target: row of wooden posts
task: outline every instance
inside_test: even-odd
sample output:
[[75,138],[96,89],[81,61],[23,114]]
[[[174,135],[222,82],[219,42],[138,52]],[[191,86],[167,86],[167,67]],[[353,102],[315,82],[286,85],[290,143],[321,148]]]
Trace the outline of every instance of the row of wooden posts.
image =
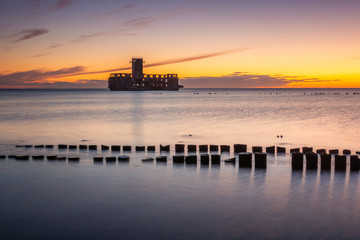
[[[187,145],[187,152],[191,153],[199,151],[200,152],[220,152],[230,152],[230,145],[191,145]],[[73,145],[59,144],[57,146],[59,150],[78,150],[98,150],[98,145]],[[119,145],[101,145],[100,148],[103,151],[112,150],[110,151],[121,152],[121,147],[124,152],[128,151],[132,151],[132,146],[128,145],[121,146]],[[271,146],[269,147],[265,147],[265,153],[286,153],[286,148],[278,146]],[[33,148],[33,147],[37,149],[44,148],[51,149],[55,148],[55,145],[16,145],[16,147]],[[234,153],[239,153],[248,151],[247,145],[243,144],[234,144],[233,149]],[[290,149],[290,153],[297,153],[302,151],[304,153],[313,152],[313,147],[302,147],[302,149],[298,148],[294,148]],[[156,146],[135,146],[135,151],[144,151],[146,150],[152,152],[156,150]],[[180,153],[185,152],[185,144],[175,144],[175,152]],[[160,145],[158,149],[162,152],[170,152],[170,145]],[[252,146],[252,153],[263,152],[263,146]],[[338,154],[341,152],[337,149],[330,149],[328,152],[331,154]],[[350,155],[351,151],[345,148],[342,152],[343,154]],[[325,153],[328,151],[325,149],[317,149],[316,153]],[[359,150],[356,154],[360,154]]]
[[[172,159],[175,164],[183,163],[190,164],[197,164],[198,160],[198,155],[174,155]],[[200,155],[200,164],[220,164],[221,160],[221,154],[204,154],[204,153]],[[64,160],[68,159],[70,161],[79,161],[81,157],[75,156],[67,157],[63,156],[51,155],[46,156],[42,155],[33,155],[31,158],[34,160],[45,160],[43,159],[52,160]],[[103,162],[103,160],[108,162],[121,161],[128,161],[130,160],[129,156],[125,155],[117,156],[107,156],[105,157],[101,156],[97,156],[93,157],[94,162]],[[247,153],[239,153],[239,167],[252,167],[252,153],[245,152]],[[255,153],[255,167],[262,168],[266,168],[267,164],[267,153]],[[8,159],[23,160],[30,160],[30,155],[8,155]],[[158,156],[155,161],[161,162],[167,162],[167,156]],[[236,163],[236,158],[231,158],[223,161],[230,163]],[[152,157],[142,159],[142,162],[147,162],[154,161]],[[0,159],[4,159],[7,157],[4,155],[0,155]]]
[[[331,170],[332,154],[322,153],[320,154],[312,152],[302,153],[296,152],[292,154],[291,165],[293,170],[303,170],[305,165],[307,170],[318,169],[319,163],[319,155],[320,157],[320,166],[321,170]],[[255,168],[267,168],[267,153],[255,152],[257,153],[241,152],[238,156],[239,167],[252,167],[253,157],[254,154],[254,160]],[[198,162],[198,155],[178,155],[173,155],[173,163],[178,164],[176,163],[197,164]],[[221,160],[221,154],[210,154],[204,153],[200,155],[200,163],[203,164],[214,164],[220,164]],[[81,157],[75,156],[71,156],[69,157],[53,155],[46,156],[42,155],[33,155],[32,160],[42,160],[46,158],[48,160],[58,160],[79,161]],[[338,171],[345,171],[347,167],[347,156],[335,154],[334,157],[334,168]],[[118,157],[112,156],[96,156],[93,158],[94,162],[101,162],[105,159],[107,162],[122,161],[129,161],[129,156],[123,155]],[[350,155],[350,169],[356,171],[360,170],[360,161],[358,155]],[[9,155],[8,158],[12,158],[18,160],[30,160],[30,155]],[[163,162],[167,162],[167,156],[158,156],[155,161]],[[236,158],[225,159],[224,162],[236,164]],[[149,158],[142,159],[143,163],[155,160],[151,157]],[[0,155],[0,159],[5,159],[6,155]]]
[[[304,158],[305,156],[306,168],[308,170],[317,170],[319,165],[319,155],[320,157],[320,166],[321,170],[331,170],[332,155],[334,155],[334,169],[338,171],[345,171],[347,167],[347,155],[330,154],[324,153],[319,154],[311,152],[306,153],[292,153],[292,160],[291,164],[293,170],[303,170],[304,166]],[[350,155],[350,170],[357,171],[360,169],[360,163],[358,155]]]

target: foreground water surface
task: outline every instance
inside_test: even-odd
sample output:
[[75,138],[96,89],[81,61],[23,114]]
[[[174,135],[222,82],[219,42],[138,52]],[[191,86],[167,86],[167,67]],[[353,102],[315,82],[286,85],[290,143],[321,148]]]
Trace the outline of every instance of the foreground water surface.
[[[309,146],[328,149],[333,148],[359,150],[359,89],[305,90],[236,90],[190,89],[177,92],[110,92],[103,90],[2,90],[0,97],[0,154],[8,155],[12,154],[80,156],[80,162],[39,160],[18,161],[10,158],[0,159],[0,230],[2,239],[97,239],[101,238],[114,239],[305,239],[358,239],[360,235],[359,173],[348,171],[291,171],[291,154],[269,155],[267,169],[239,168],[238,164],[225,164],[224,159],[235,156],[233,152],[223,153],[220,165],[200,165],[175,164],[171,161],[175,143],[194,144],[224,144],[245,143],[250,147],[256,145],[266,146],[275,145],[287,148]],[[52,149],[16,148],[15,144],[81,144],[156,145],[156,152],[127,152],[64,150]],[[94,163],[93,156],[117,156],[124,153],[130,156],[129,163],[115,162]],[[155,157],[161,154],[168,156],[168,163],[150,162],[141,162],[144,157]],[[170,153],[159,153],[158,144],[170,144],[172,148]]]

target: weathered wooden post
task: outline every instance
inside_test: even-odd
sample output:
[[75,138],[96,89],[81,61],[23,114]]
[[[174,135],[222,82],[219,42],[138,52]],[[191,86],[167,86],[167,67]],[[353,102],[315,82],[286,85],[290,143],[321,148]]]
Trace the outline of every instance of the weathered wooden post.
[[186,165],[187,164],[197,164],[197,155],[187,155],[185,158]]
[[93,150],[91,151],[96,150],[97,150],[97,145],[90,145],[88,146],[89,150]]
[[123,151],[127,152],[131,152],[132,150],[132,146],[128,145],[124,145],[123,147]]
[[80,157],[76,156],[69,156],[68,159],[68,161],[76,162],[80,161]]
[[339,150],[337,149],[332,149],[328,151],[330,152],[329,153],[334,155],[339,154]]
[[105,158],[106,160],[106,162],[116,162],[116,157],[112,156],[109,156]]
[[305,154],[309,152],[313,152],[313,148],[311,147],[303,147],[302,150],[303,153]]
[[266,153],[270,153],[274,154],[275,152],[275,146],[269,146],[271,147],[266,147]]
[[67,149],[67,145],[63,144],[59,144],[58,147],[58,149]]
[[150,152],[155,152],[156,149],[155,146],[147,146],[147,151]]
[[239,153],[239,167],[251,168],[252,166],[252,153],[246,152],[242,152],[244,153]]
[[292,169],[295,170],[303,170],[303,162],[304,156],[303,158],[304,154],[302,153],[292,153]]
[[199,152],[208,152],[208,145],[199,145]]
[[103,156],[96,156],[93,158],[94,162],[102,162],[103,160]]
[[218,152],[219,150],[218,151],[219,147],[218,145],[210,145],[210,152]]
[[174,155],[173,158],[173,163],[184,163],[185,160],[185,156],[183,155]]
[[145,151],[145,146],[136,146],[135,149],[136,152],[141,152]]
[[277,153],[286,153],[286,148],[284,147],[277,146]]
[[219,154],[211,154],[211,164],[216,165],[220,164],[221,160],[221,155]]
[[258,152],[262,152],[262,147],[260,146],[253,146],[252,149],[253,154],[254,153]]
[[210,161],[209,154],[201,154],[200,156],[200,160],[201,164],[208,165]]
[[247,152],[247,145],[243,144],[234,144],[234,152],[237,153],[243,152]]
[[111,147],[111,151],[118,152],[120,152],[120,146],[118,145],[112,145]]
[[185,145],[183,144],[175,144],[175,152],[179,153],[183,153],[184,151]]
[[309,152],[307,153],[306,154],[306,169],[309,170],[313,169],[317,169],[318,165],[318,155],[315,153]]
[[354,155],[350,156],[350,167],[351,171],[358,171],[359,169],[359,159],[357,155]]
[[106,151],[109,150],[109,146],[101,145],[101,149],[102,151]]
[[196,152],[197,150],[197,146],[195,145],[188,145],[187,148],[188,152]]
[[44,155],[33,155],[32,158],[34,160],[43,160],[44,159]]
[[158,156],[157,158],[156,156],[156,161],[159,162],[167,162],[167,156]]
[[15,160],[29,160],[29,155],[16,155],[15,158]]
[[86,145],[79,145],[79,149],[82,150],[87,150],[88,148],[88,146]]
[[317,148],[316,153],[321,154],[322,154],[326,153],[326,149],[318,149]]
[[160,145],[160,152],[169,152],[170,150],[170,145]]
[[345,149],[343,151],[343,155],[350,155],[351,154],[351,150]]
[[290,148],[290,153],[299,153],[300,152],[300,148],[292,148],[291,150]]
[[221,153],[224,152],[229,152],[230,154],[230,146],[228,145],[220,145],[220,149]]
[[265,153],[261,153],[257,152],[256,154],[255,152],[255,168],[267,168],[267,154]]
[[76,150],[77,149],[77,145],[69,145],[69,150]]
[[319,156],[321,156],[321,170],[331,170],[331,154],[323,153]]
[[56,160],[57,158],[57,156],[55,155],[48,155],[47,158],[47,160]]
[[335,158],[335,170],[340,171],[346,171],[346,156],[344,155],[337,155],[336,153]]

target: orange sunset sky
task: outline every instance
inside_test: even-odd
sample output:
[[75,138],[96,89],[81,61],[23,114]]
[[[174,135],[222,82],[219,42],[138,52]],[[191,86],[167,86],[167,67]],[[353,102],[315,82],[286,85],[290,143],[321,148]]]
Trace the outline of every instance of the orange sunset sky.
[[[241,88],[246,87],[360,87],[360,0],[305,0],[301,1],[285,0],[190,0],[175,1],[155,0],[150,1],[80,0],[15,0],[13,1],[1,1],[0,14],[0,88],[107,88],[107,79],[111,70],[129,68],[131,57],[143,57],[146,65],[156,65],[143,69],[146,74],[177,73],[180,79],[180,83],[187,87]],[[131,72],[125,69],[116,72]]]

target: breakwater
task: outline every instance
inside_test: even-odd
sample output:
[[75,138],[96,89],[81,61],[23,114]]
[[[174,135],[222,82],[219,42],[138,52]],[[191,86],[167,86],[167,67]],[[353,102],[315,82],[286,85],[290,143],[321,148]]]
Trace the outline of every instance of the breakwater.
[[[190,144],[158,145],[141,146],[123,145],[87,145],[83,144],[79,145],[64,144],[52,145],[25,145],[15,145],[14,148],[22,150],[21,154],[0,154],[0,159],[12,159],[21,161],[34,160],[60,161],[79,162],[81,157],[75,154],[87,152],[92,153],[92,160],[95,162],[130,162],[130,153],[142,153],[159,154],[154,157],[144,157],[141,162],[166,162],[171,161],[175,164],[187,164],[218,165],[222,162],[229,164],[236,164],[242,168],[261,168],[266,169],[268,164],[267,155],[284,155],[288,154],[291,158],[291,166],[293,170],[315,170],[319,169],[324,170],[329,170],[344,171],[348,168],[353,171],[358,171],[360,168],[359,151],[353,152],[348,149],[315,149],[309,146],[287,149],[281,146],[249,146],[245,144],[223,145],[209,145],[205,144],[199,145]],[[32,149],[37,150],[44,149],[45,154],[32,153],[34,154],[26,153]],[[52,150],[47,155],[46,150]]]

